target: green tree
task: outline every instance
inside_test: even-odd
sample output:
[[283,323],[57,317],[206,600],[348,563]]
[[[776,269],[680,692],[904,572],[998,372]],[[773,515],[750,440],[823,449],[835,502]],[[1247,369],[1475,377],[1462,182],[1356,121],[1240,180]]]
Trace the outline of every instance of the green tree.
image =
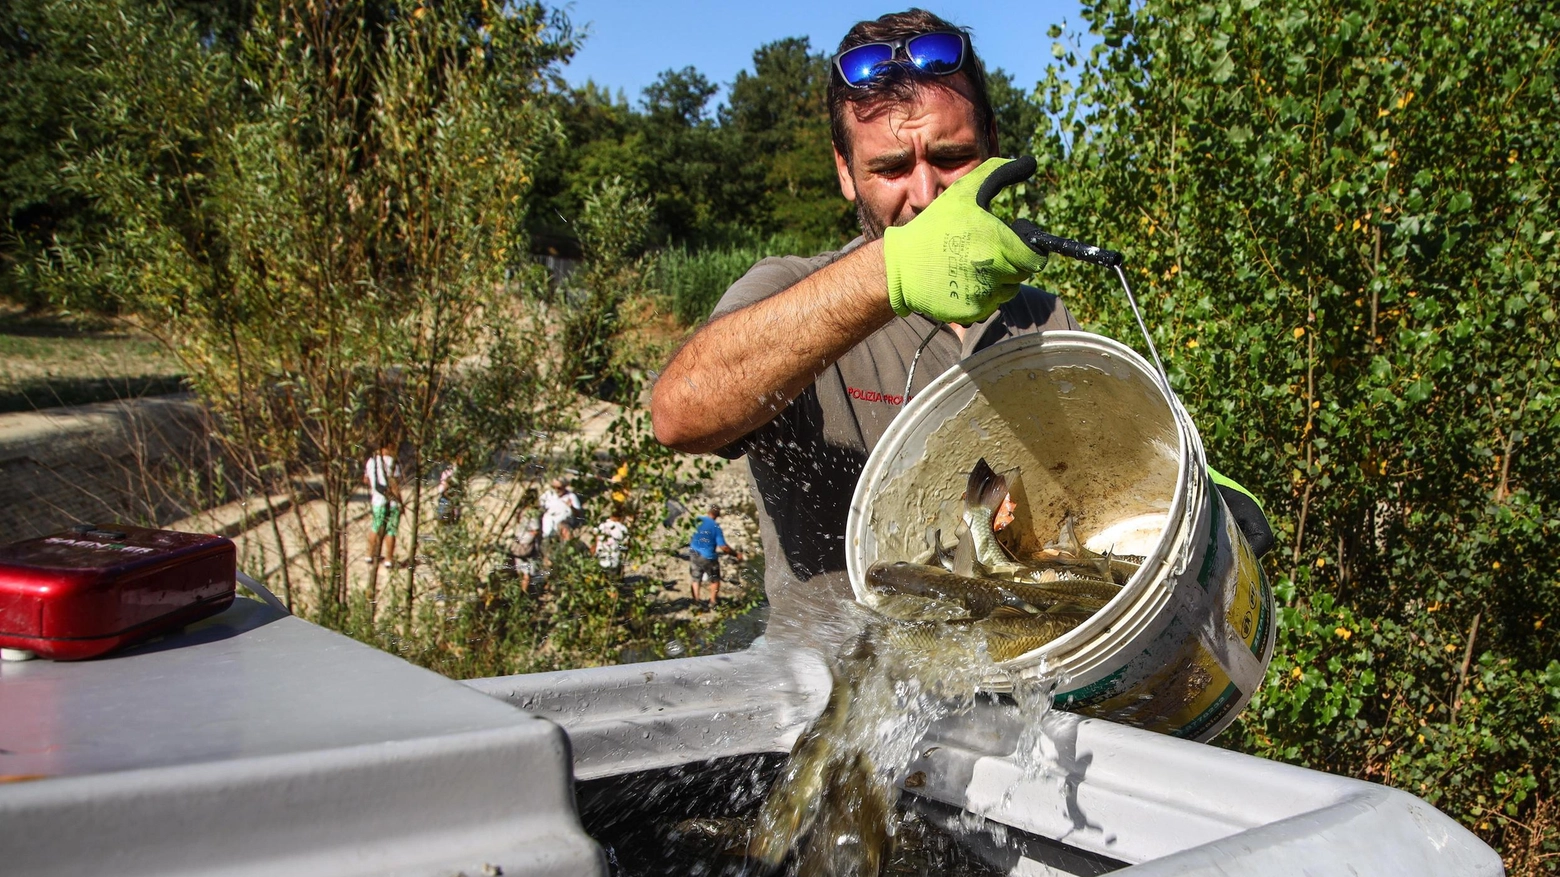
[[997,153],[1002,156],[1012,157],[1032,154],[1032,137],[1044,126],[1045,112],[1027,90],[1014,84],[1011,74],[998,67],[988,73],[988,89],[998,127]]
[[[96,117],[91,111],[95,96],[104,86],[94,60],[102,49],[93,40],[101,26],[94,8],[43,2],[19,2],[0,5],[0,297],[38,309],[67,293],[77,307],[113,307],[106,290],[91,287],[91,278],[62,278],[67,288],[60,289],[44,266],[53,243],[97,241],[111,222],[86,194],[72,187],[60,171],[66,152],[112,145],[109,140],[129,133]],[[175,15],[212,47],[231,47],[249,24],[248,3],[225,0],[188,0],[166,4],[144,1],[128,4],[130,14],[159,28],[167,15]]]
[[659,74],[656,81],[644,89],[643,101],[649,116],[654,120],[664,125],[689,129],[697,127],[707,122],[707,107],[709,100],[720,90],[693,67],[689,66],[678,70],[667,70]]
[[840,196],[832,154],[826,96],[829,73],[827,57],[812,52],[808,38],[786,38],[762,46],[753,52],[754,73],[740,71],[732,84],[727,105],[721,112],[722,125],[730,130],[743,163],[732,172],[743,188],[740,197],[751,205],[749,239],[780,232],[792,233],[826,244],[845,241],[854,234],[855,214]]
[[623,144],[637,124],[636,114],[620,91],[616,97],[590,80],[582,86],[547,96],[561,126],[562,140],[559,148],[545,150],[538,157],[528,209],[527,226],[544,252],[550,247],[555,254],[579,255],[579,231],[576,224],[581,216],[585,200],[598,180],[582,169],[587,164],[594,168],[616,167],[608,175],[635,181],[643,180],[649,172],[647,156]]
[[845,241],[854,231],[854,214],[840,197],[831,157],[825,96],[828,70],[825,57],[811,53],[807,39],[794,37],[763,46],[754,52],[754,72],[741,71],[729,88],[727,104],[712,112],[709,106],[718,89],[693,67],[664,71],[645,92],[639,109],[589,83],[558,98],[558,110],[570,146],[543,159],[529,226],[548,237],[569,237],[577,246],[582,230],[576,225],[588,196],[604,180],[617,177],[652,200],[654,217],[644,241],[647,245],[701,248],[740,246],[784,232],[821,247]]
[[[1262,496],[1281,536],[1273,567],[1284,621],[1269,683],[1243,718],[1244,745],[1264,754],[1399,785],[1432,801],[1498,845],[1514,874],[1553,868],[1560,666],[1555,631],[1560,559],[1553,538],[1560,521],[1555,328],[1560,261],[1555,242],[1560,114],[1554,79],[1560,24],[1551,3],[1291,1],[1088,3],[1085,15],[1103,42],[1081,65],[1075,91],[1054,68],[1041,96],[1063,124],[1041,133],[1045,172],[1030,191],[1049,230],[1123,248],[1155,340],[1218,465]],[[1059,287],[1086,325],[1128,340],[1138,333],[1108,274],[1054,262],[1042,278]]]
[[[406,485],[408,543],[418,545],[423,467],[435,460],[491,458],[560,407],[548,395],[561,389],[547,369],[568,365],[541,354],[538,311],[515,297],[505,277],[523,243],[519,224],[533,155],[557,128],[538,93],[545,71],[571,51],[567,29],[538,6],[399,9],[376,3],[322,5],[286,2],[263,8],[232,53],[203,39],[200,31],[179,17],[117,0],[68,5],[93,13],[91,74],[99,84],[90,110],[115,135],[74,155],[63,178],[113,221],[102,241],[63,246],[54,253],[60,274],[93,276],[131,314],[173,348],[216,417],[218,433],[248,495],[287,497],[293,510],[307,506],[317,490],[326,508],[323,525],[297,512],[288,523],[313,550],[303,552],[313,589],[300,596],[329,619],[347,611],[348,497],[356,490],[366,452],[383,440],[404,448],[414,464]],[[408,620],[416,597],[409,571],[395,593]],[[289,564],[279,565],[282,590],[295,595]],[[272,514],[278,544],[285,542],[279,517]]]
[[[689,241],[701,243],[720,239],[735,218],[724,196],[723,177],[735,159],[728,139],[707,110],[708,101],[719,90],[691,66],[680,70],[665,70],[643,93],[644,114],[640,114],[634,135],[627,144],[645,157],[640,185],[653,196],[654,217],[652,242]],[[586,166],[582,168],[600,180],[614,174],[610,166]]]

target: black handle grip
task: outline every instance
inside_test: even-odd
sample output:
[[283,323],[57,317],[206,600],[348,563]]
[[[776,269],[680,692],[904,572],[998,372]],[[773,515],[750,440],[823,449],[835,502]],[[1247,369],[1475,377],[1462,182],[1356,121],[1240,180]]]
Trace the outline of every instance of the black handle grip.
[[1009,225],[1032,250],[1042,254],[1054,253],[1085,262],[1109,268],[1119,267],[1125,261],[1122,253],[1047,233],[1028,220],[1018,219]]

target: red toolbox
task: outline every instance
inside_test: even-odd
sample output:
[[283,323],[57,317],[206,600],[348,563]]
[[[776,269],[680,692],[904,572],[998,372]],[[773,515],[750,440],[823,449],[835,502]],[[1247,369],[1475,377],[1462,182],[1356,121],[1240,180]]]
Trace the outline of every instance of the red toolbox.
[[234,600],[236,557],[234,543],[223,537],[114,525],[81,525],[61,533],[0,546],[0,647],[27,650],[48,658],[71,660],[95,657],[115,649],[178,628],[227,608]]

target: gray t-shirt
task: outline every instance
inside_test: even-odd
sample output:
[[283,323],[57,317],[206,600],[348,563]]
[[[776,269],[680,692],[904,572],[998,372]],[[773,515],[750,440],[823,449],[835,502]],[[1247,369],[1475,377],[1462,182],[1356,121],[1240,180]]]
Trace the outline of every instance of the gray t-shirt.
[[[775,616],[827,619],[832,602],[852,599],[846,570],[844,537],[851,499],[868,456],[904,404],[905,383],[916,348],[936,324],[920,314],[893,320],[842,356],[770,422],[718,452],[729,459],[747,454],[760,521],[766,571],[765,588]],[[967,329],[962,343],[948,326],[942,326],[923,352],[915,371],[912,397],[961,359],[1005,338],[1051,329],[1080,328],[1055,295],[1027,286],[988,319]],[[711,317],[716,318],[781,292],[862,244],[859,237],[841,250],[809,258],[791,256],[767,258],[757,263],[722,296]]]

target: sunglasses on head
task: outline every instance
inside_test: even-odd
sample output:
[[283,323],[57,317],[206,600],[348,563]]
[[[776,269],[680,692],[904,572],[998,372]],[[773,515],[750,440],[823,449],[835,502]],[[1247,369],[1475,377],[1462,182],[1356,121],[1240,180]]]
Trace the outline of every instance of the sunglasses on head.
[[835,55],[832,61],[848,86],[866,87],[872,78],[891,66],[897,58],[923,72],[934,75],[947,75],[960,71],[969,45],[966,35],[958,31],[934,31],[891,41],[866,43],[845,50]]

